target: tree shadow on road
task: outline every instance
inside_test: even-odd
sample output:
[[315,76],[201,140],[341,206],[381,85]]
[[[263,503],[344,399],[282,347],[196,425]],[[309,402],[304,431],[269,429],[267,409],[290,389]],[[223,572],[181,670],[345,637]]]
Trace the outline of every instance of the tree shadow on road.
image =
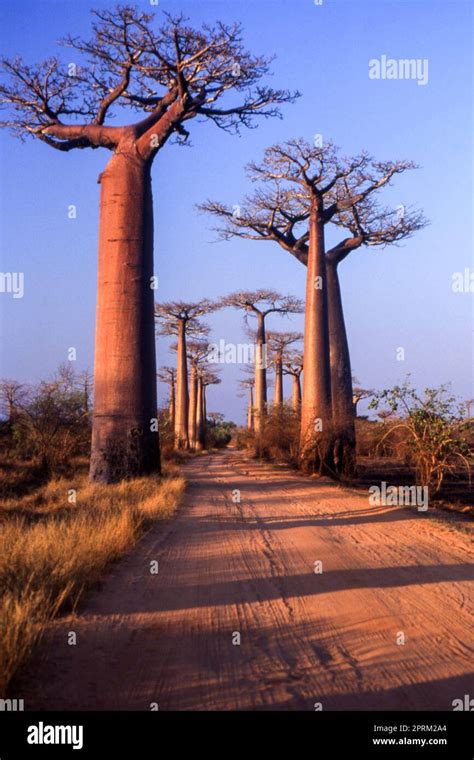
[[[289,599],[365,588],[373,590],[439,583],[473,581],[473,566],[467,563],[445,565],[415,565],[377,568],[359,568],[327,570],[320,574],[312,572],[294,575],[271,575],[263,577],[252,577],[235,580],[220,580],[218,575],[207,583],[189,583],[158,588],[154,594],[137,604],[134,593],[124,596],[115,609],[115,614],[124,614],[149,613],[155,611],[175,611],[200,607],[231,605],[258,603],[283,597]],[[186,573],[184,565],[181,572]],[[208,572],[207,577],[213,574]]]

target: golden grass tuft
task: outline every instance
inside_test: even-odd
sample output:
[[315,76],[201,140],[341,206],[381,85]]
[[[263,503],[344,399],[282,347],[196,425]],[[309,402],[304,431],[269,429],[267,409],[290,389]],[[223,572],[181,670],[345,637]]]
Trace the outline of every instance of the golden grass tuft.
[[[146,528],[153,522],[170,517],[178,505],[185,486],[184,478],[174,475],[163,479],[156,477],[141,478],[107,486],[89,483],[83,474],[73,481],[58,478],[20,500],[8,499],[0,510],[0,698],[4,695],[12,678],[31,653],[47,622],[65,606],[74,607],[85,588],[99,581],[107,565],[127,552]],[[76,491],[76,501],[70,504],[71,488]]]

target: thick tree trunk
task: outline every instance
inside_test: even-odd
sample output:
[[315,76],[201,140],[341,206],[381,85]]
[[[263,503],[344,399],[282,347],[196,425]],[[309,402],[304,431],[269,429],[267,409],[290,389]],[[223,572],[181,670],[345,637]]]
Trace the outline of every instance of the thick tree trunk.
[[202,391],[202,417],[203,439],[203,445],[206,449],[207,427],[207,406],[206,393],[207,387],[203,382]]
[[332,473],[332,429],[331,387],[329,342],[324,224],[320,217],[317,200],[313,197],[310,210],[306,294],[304,345],[304,367],[301,412],[300,457],[309,464],[320,473]]
[[255,405],[254,424],[257,435],[262,432],[264,420],[266,413],[267,393],[266,370],[266,348],[265,325],[265,319],[263,314],[257,313],[257,320],[256,351],[255,362]]
[[143,161],[133,148],[115,153],[99,180],[101,187],[97,308],[94,383],[94,403],[90,476],[93,481],[109,483],[132,477],[160,471],[159,441],[156,420],[157,413],[154,314],[154,301],[151,280],[153,273],[153,218],[150,165]]
[[173,380],[170,384],[170,388],[169,411],[169,417],[171,429],[174,431],[175,421],[175,384]]
[[249,388],[248,410],[247,417],[247,426],[248,430],[253,432],[254,428],[254,406],[253,393],[253,389],[250,385]]
[[292,407],[295,414],[299,414],[301,405],[301,388],[300,375],[294,374],[292,376]]
[[188,423],[189,398],[188,393],[187,361],[186,340],[186,325],[184,320],[180,319],[178,325],[177,360],[176,385],[175,435],[175,447],[179,449],[185,449],[189,448]]
[[275,358],[275,377],[274,400],[274,404],[275,408],[281,408],[283,404],[283,376],[282,357],[279,353]]
[[196,450],[202,450],[204,447],[205,438],[204,438],[203,415],[203,385],[202,376],[198,373],[197,385],[196,408],[196,444],[195,446]]
[[334,459],[336,470],[341,474],[352,477],[355,473],[355,448],[356,444],[351,363],[343,310],[341,293],[337,268],[337,262],[328,260],[326,264],[328,291],[331,381],[331,387],[333,418],[335,440],[334,447]]
[[189,412],[188,421],[189,443],[190,448],[193,449],[196,447],[197,431],[196,422],[197,424],[197,369],[196,364],[192,362],[190,370],[189,393]]

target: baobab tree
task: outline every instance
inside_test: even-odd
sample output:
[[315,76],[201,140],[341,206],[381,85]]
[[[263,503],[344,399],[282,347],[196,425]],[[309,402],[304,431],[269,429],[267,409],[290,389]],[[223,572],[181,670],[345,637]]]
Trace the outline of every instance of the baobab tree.
[[[394,176],[416,167],[409,161],[377,161],[365,152],[351,158],[341,158],[337,149],[331,142],[318,147],[300,139],[292,139],[283,144],[267,148],[262,163],[249,165],[248,171],[251,181],[261,181],[255,192],[240,205],[238,215],[221,203],[209,201],[200,207],[219,218],[223,224],[218,228],[224,240],[234,237],[275,241],[307,267],[303,387],[300,453],[303,460],[311,453],[320,472],[353,474],[355,462],[355,439],[350,358],[337,268],[350,252],[364,246],[384,246],[401,241],[425,226],[426,222],[421,212],[400,206],[395,210],[379,206],[376,197],[377,191],[389,184]],[[330,223],[351,233],[327,251],[325,242],[325,226]]]
[[[255,376],[249,376],[239,381],[239,386],[247,392],[248,392],[247,413],[247,428],[250,432],[254,432],[254,398]],[[238,394],[242,396],[244,394]]]
[[196,406],[196,433],[195,450],[202,450],[205,446],[205,433],[204,392],[203,379],[204,367],[198,367],[197,374]]
[[[204,368],[205,360],[209,352],[209,345],[207,340],[205,341],[191,341],[187,343],[187,354],[189,361],[190,368],[189,379],[189,401],[188,424],[188,431],[189,445],[191,449],[195,449],[197,440],[197,429],[198,383],[199,368]],[[201,404],[202,402],[202,393],[201,395]]]
[[186,342],[187,336],[197,337],[207,335],[209,331],[208,326],[203,324],[199,321],[200,317],[214,310],[217,306],[205,298],[198,303],[191,303],[179,301],[155,304],[155,317],[158,324],[158,332],[162,335],[177,335],[177,354],[176,385],[175,429],[175,446],[179,449],[189,449],[188,421],[189,409],[189,397],[187,363],[187,351]]
[[274,407],[277,409],[282,407],[283,403],[283,370],[284,354],[287,348],[291,345],[302,340],[304,334],[297,332],[283,332],[269,331],[267,334],[267,341],[271,351],[275,374],[274,401]]
[[222,381],[217,372],[204,368],[202,374],[202,385],[203,389],[202,400],[202,417],[204,424],[204,432],[207,433],[207,397],[206,388],[212,385],[220,384]]
[[283,365],[283,373],[292,377],[292,407],[295,414],[299,415],[301,406],[301,375],[303,371],[303,357],[302,353],[296,351],[294,352],[288,352],[284,358]]
[[207,411],[206,388],[210,385],[222,383],[217,373],[209,370],[202,366],[198,366],[198,373],[197,396],[196,426],[196,441],[195,446],[196,450],[200,450],[204,449],[206,445],[207,423]]
[[247,318],[252,316],[256,318],[255,347],[255,400],[254,427],[257,434],[261,434],[266,413],[267,397],[267,384],[266,371],[267,367],[266,344],[266,319],[269,314],[279,314],[284,316],[295,313],[300,313],[303,309],[302,301],[291,295],[284,296],[272,290],[261,289],[256,291],[243,291],[230,294],[220,302],[222,306],[230,306],[244,310]]
[[175,401],[176,371],[175,367],[162,366],[157,374],[158,379],[169,387],[169,392],[168,415],[171,428],[174,430],[175,418]]
[[[154,16],[130,5],[117,5],[113,10],[93,10],[92,34],[88,40],[69,35],[62,43],[77,54],[78,63],[62,63],[56,56],[32,66],[18,57],[3,60],[4,83],[0,87],[0,103],[7,111],[0,125],[9,128],[16,137],[30,136],[59,151],[105,148],[113,154],[99,180],[101,186],[98,290],[94,384],[95,390],[90,479],[107,482],[160,470],[158,433],[152,423],[156,413],[156,369],[153,312],[153,216],[151,186],[151,166],[156,155],[173,137],[184,143],[189,133],[186,126],[193,118],[204,119],[230,133],[253,125],[255,118],[279,116],[279,105],[290,102],[299,94],[271,88],[261,83],[269,72],[269,59],[251,55],[243,46],[240,25],[219,23],[194,30],[183,16],[164,15],[161,25],[155,25]],[[127,108],[138,115],[134,124],[125,116],[123,125],[113,125],[113,116],[122,116]]]
[[357,407],[359,402],[367,398],[371,398],[375,395],[375,391],[372,389],[365,389],[360,386],[359,381],[356,377],[352,377],[353,387],[353,394],[352,398],[353,402],[354,416],[356,419],[357,415]]
[[14,421],[16,416],[19,412],[28,395],[28,388],[23,384],[14,380],[4,379],[0,381],[0,408],[2,412],[6,417],[7,421],[10,426]]

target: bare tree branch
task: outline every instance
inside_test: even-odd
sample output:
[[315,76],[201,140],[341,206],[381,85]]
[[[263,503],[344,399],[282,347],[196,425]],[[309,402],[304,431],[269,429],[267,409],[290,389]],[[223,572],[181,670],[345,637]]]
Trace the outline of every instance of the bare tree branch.
[[[77,52],[81,62],[67,67],[56,58],[50,58],[34,67],[24,63],[21,58],[4,59],[1,66],[6,81],[0,85],[0,106],[8,112],[0,126],[9,127],[20,139],[30,135],[61,151],[89,147],[103,147],[114,150],[122,139],[136,139],[139,152],[145,159],[152,157],[172,135],[185,142],[189,134],[183,123],[202,115],[226,131],[238,132],[242,126],[252,127],[256,116],[268,117],[279,116],[279,105],[294,101],[298,94],[265,86],[261,81],[269,72],[270,59],[251,55],[243,45],[240,25],[203,25],[201,29],[193,29],[184,17],[163,13],[161,26],[155,27],[154,16],[130,5],[118,5],[113,10],[93,10],[92,35],[88,40],[71,35],[62,40],[62,45]],[[147,115],[132,126],[111,127],[106,121],[122,113],[125,107],[143,112]]]
[[261,164],[251,163],[248,168],[249,179],[257,184],[255,191],[244,199],[241,205],[232,209],[219,202],[209,200],[199,206],[200,210],[211,214],[219,221],[216,230],[221,238],[226,240],[236,237],[254,240],[274,241],[305,265],[307,261],[308,225],[311,198],[316,196],[322,223],[346,229],[352,235],[343,239],[327,253],[328,260],[338,264],[352,251],[362,246],[383,246],[396,243],[410,237],[428,223],[421,211],[402,207],[391,209],[381,206],[377,200],[377,193],[397,175],[417,167],[410,161],[383,162],[375,161],[365,150],[353,158],[340,158],[338,149],[331,143],[316,148],[300,138],[267,149]]

